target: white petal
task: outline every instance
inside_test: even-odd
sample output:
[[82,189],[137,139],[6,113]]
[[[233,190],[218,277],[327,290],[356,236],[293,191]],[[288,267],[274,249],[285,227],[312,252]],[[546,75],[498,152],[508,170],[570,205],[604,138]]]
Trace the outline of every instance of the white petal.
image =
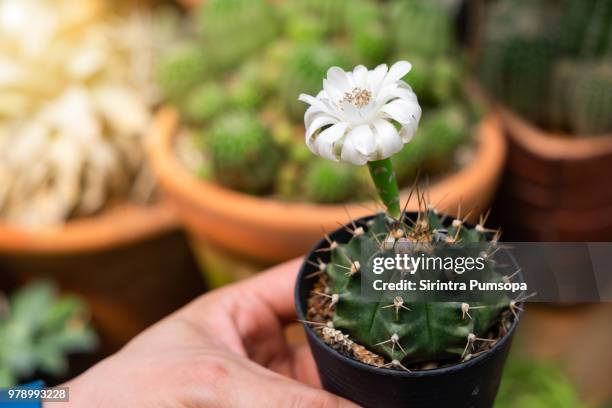
[[361,153],[366,156],[368,156],[375,153],[377,147],[375,138],[369,125],[362,125],[356,127],[349,132],[347,136],[346,141],[350,141],[357,151]]
[[332,84],[330,80],[324,78],[323,83],[323,87],[325,91],[329,98],[330,99],[336,103],[342,99],[344,95],[342,91]]
[[368,73],[368,71],[366,67],[362,65],[359,65],[354,68],[353,73],[354,80],[356,88],[362,88],[362,89],[367,87]]
[[328,125],[337,123],[338,121],[337,119],[331,116],[324,114],[319,114],[312,120],[306,130],[306,138],[308,139],[318,130],[323,127]]
[[416,103],[404,100],[397,99],[385,105],[381,108],[381,112],[386,113],[391,118],[404,125],[405,125],[411,122],[418,122],[420,120],[421,112],[420,106]]
[[327,72],[327,78],[333,86],[337,88],[341,92],[347,91],[350,87],[349,80],[346,72],[338,67],[331,67]]
[[412,67],[410,63],[406,61],[399,61],[392,65],[384,81],[384,85],[390,84],[403,78],[410,71]]
[[386,75],[388,71],[388,68],[386,64],[382,64],[377,66],[374,70],[369,73],[369,84],[370,90],[374,93],[375,97],[379,92]]
[[399,135],[402,140],[403,143],[409,143],[413,138],[417,130],[418,126],[418,122],[412,122],[402,127],[400,131]]
[[351,163],[355,165],[363,165],[367,163],[368,157],[359,152],[352,142],[352,141],[347,138],[344,142],[342,147],[341,158],[343,161]]
[[379,159],[384,159],[389,157],[398,152],[402,149],[404,143],[403,142],[395,127],[389,122],[380,118],[373,123],[376,132],[377,146],[381,156]]
[[344,122],[339,122],[326,129],[316,136],[312,143],[316,151],[313,150],[314,153],[325,158],[336,161],[338,160],[334,151],[335,143],[343,137],[348,126],[348,123]]
[[[404,83],[400,86],[390,86],[385,88],[383,92],[379,96],[378,101],[384,103],[394,98],[398,98],[407,100],[417,102],[417,95],[413,92],[411,87]],[[398,82],[403,82],[402,80]]]
[[[332,116],[337,116],[334,110],[326,101],[326,99],[321,98],[321,99],[313,97],[309,95],[305,94],[300,94],[298,99],[301,101],[309,104],[317,110],[321,112],[326,113]],[[322,96],[323,91],[319,93],[319,96]],[[306,121],[306,116],[305,119]]]

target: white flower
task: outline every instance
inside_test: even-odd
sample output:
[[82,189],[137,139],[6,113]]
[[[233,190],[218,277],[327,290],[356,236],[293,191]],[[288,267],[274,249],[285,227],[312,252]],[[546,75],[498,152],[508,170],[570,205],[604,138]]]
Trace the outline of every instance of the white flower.
[[[399,61],[390,68],[383,64],[370,71],[362,65],[356,66],[352,72],[346,72],[337,67],[330,68],[327,73],[327,78],[323,80],[323,90],[315,97],[304,94],[299,95],[300,100],[310,105],[305,114],[306,143],[312,152],[322,157],[336,161],[341,160],[358,165],[362,165],[369,161],[385,159],[401,150],[404,144],[409,142],[415,134],[421,115],[421,110],[415,94],[407,83],[401,79],[411,70],[411,64],[405,61]],[[400,128],[399,133],[396,127],[397,123]]]

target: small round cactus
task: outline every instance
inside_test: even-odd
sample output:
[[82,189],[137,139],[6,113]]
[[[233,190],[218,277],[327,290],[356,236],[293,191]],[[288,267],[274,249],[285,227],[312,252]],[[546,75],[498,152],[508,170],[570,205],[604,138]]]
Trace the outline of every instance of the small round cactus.
[[172,100],[179,101],[187,93],[204,80],[209,70],[208,59],[202,46],[194,42],[179,45],[162,58],[158,66],[157,79],[160,86],[166,95]]
[[391,6],[391,26],[396,50],[402,54],[410,53],[410,56],[436,57],[448,54],[453,48],[453,14],[449,9],[448,2],[437,0],[424,1],[418,0],[395,0]]
[[200,8],[196,21],[202,43],[206,46],[209,56],[217,71],[221,71],[234,65],[248,56],[259,50],[276,35],[275,8],[265,0],[207,0]]
[[228,102],[225,92],[222,86],[215,82],[207,82],[196,88],[187,98],[183,112],[184,116],[190,123],[197,124],[202,124],[210,120],[227,106]]
[[394,256],[405,253],[406,243],[418,243],[426,245],[412,251],[409,256],[420,257],[439,256],[459,242],[482,249],[484,270],[478,272],[478,281],[499,284],[516,278],[507,270],[502,272],[489,257],[496,250],[495,242],[487,242],[487,229],[480,223],[474,228],[467,226],[461,218],[446,224],[431,205],[414,219],[395,220],[384,214],[377,215],[365,226],[353,224],[351,228],[352,236],[347,243],[330,241],[328,250],[331,254],[330,259],[315,266],[321,271],[312,275],[319,277],[323,291],[314,290],[309,306],[311,322],[330,319],[327,326],[315,326],[319,331],[323,327],[331,327],[385,359],[388,364],[376,359],[370,359],[370,363],[381,367],[407,370],[407,366],[424,363],[468,360],[471,356],[497,340],[488,333],[496,333],[496,326],[504,319],[511,319],[523,297],[512,299],[503,291],[484,292],[475,299],[468,301],[461,298],[461,293],[446,296],[439,301],[431,301],[431,296],[418,291],[398,294],[394,291],[382,291],[374,298],[363,290],[363,284],[368,285],[373,276],[386,282],[396,281],[399,277],[416,282],[423,279],[466,283],[475,278],[475,274],[461,274],[453,270],[419,270],[413,275],[403,270],[389,268],[380,275],[372,275],[372,259],[381,256]]
[[362,185],[362,181],[352,165],[336,163],[323,160],[317,160],[308,168],[304,177],[304,184],[305,195],[308,200],[318,203],[338,203],[357,200],[356,199],[362,198],[364,189]]
[[343,54],[337,49],[332,47],[322,46],[315,47],[309,46],[303,46],[296,50],[293,57],[290,61],[280,85],[280,96],[282,100],[285,111],[289,116],[295,119],[301,119],[306,109],[303,103],[296,99],[303,92],[317,93],[321,86],[321,78],[324,77],[329,67],[334,66],[343,66],[345,61]]
[[264,71],[265,67],[257,61],[253,61],[242,66],[235,77],[229,82],[229,99],[231,104],[234,109],[254,109],[261,105],[265,96],[264,81]]
[[231,188],[241,191],[256,194],[266,193],[273,187],[279,166],[280,158],[278,150],[272,138],[256,116],[245,112],[232,112],[217,119],[212,126],[206,142],[206,149],[211,162],[213,177],[217,182]]

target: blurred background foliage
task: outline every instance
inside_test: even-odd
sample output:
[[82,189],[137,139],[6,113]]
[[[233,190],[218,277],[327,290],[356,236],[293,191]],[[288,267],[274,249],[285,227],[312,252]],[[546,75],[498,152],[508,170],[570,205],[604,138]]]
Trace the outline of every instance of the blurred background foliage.
[[421,128],[410,147],[394,158],[399,180],[405,186],[411,184],[418,169],[433,177],[455,169],[469,161],[469,145],[472,127],[478,116],[462,86],[463,64],[456,39],[454,20],[461,4],[457,1],[392,1],[383,3],[371,0],[346,1],[299,0],[272,4],[264,0],[212,0],[193,10],[182,25],[186,37],[164,56],[158,68],[158,81],[168,101],[179,108],[191,134],[181,150],[201,151],[200,160],[189,160],[198,174],[232,189],[258,195],[271,195],[286,200],[302,200],[320,203],[337,203],[366,199],[371,195],[368,176],[360,170],[343,165],[330,166],[309,153],[303,141],[303,116],[306,106],[297,99],[300,93],[317,94],[328,67],[336,65],[348,70],[359,63],[372,67],[404,58],[412,62],[413,70],[406,78],[418,95],[425,112]]

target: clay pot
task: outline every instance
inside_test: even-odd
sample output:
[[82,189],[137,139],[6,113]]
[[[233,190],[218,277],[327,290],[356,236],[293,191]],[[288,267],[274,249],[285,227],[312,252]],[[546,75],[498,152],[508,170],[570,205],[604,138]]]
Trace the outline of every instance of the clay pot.
[[[176,210],[196,246],[204,245],[227,253],[229,257],[262,267],[304,254],[320,237],[323,229],[332,231],[340,223],[346,222],[348,217],[357,218],[370,213],[377,207],[375,203],[354,203],[343,205],[321,205],[306,203],[292,203],[244,194],[198,178],[180,163],[172,148],[179,125],[179,116],[173,108],[161,108],[156,117],[148,147],[149,161],[164,193]],[[441,211],[452,214],[456,213],[460,204],[464,215],[471,209],[473,217],[486,210],[495,191],[504,161],[506,148],[497,118],[493,115],[488,115],[479,126],[477,137],[478,146],[474,159],[469,165],[431,185],[428,193],[432,203],[438,203]],[[408,206],[409,211],[419,207],[414,195]],[[402,200],[408,200],[408,191],[402,193]]]
[[502,121],[508,141],[508,158],[498,203],[500,221],[507,234],[505,239],[562,241],[609,240],[612,236],[612,184],[603,177],[612,174],[612,135],[594,136],[565,135],[550,133],[540,129],[505,108],[500,108]]
[[91,312],[94,325],[102,341],[101,354],[107,354],[116,350],[148,326],[181,306],[203,291],[202,283],[197,272],[197,267],[184,237],[178,230],[178,223],[172,210],[163,202],[149,207],[142,207],[126,204],[104,212],[99,215],[70,221],[61,227],[28,230],[0,223],[0,269],[2,274],[8,273],[23,282],[36,279],[47,279],[57,282],[62,290],[78,294],[87,302]]

